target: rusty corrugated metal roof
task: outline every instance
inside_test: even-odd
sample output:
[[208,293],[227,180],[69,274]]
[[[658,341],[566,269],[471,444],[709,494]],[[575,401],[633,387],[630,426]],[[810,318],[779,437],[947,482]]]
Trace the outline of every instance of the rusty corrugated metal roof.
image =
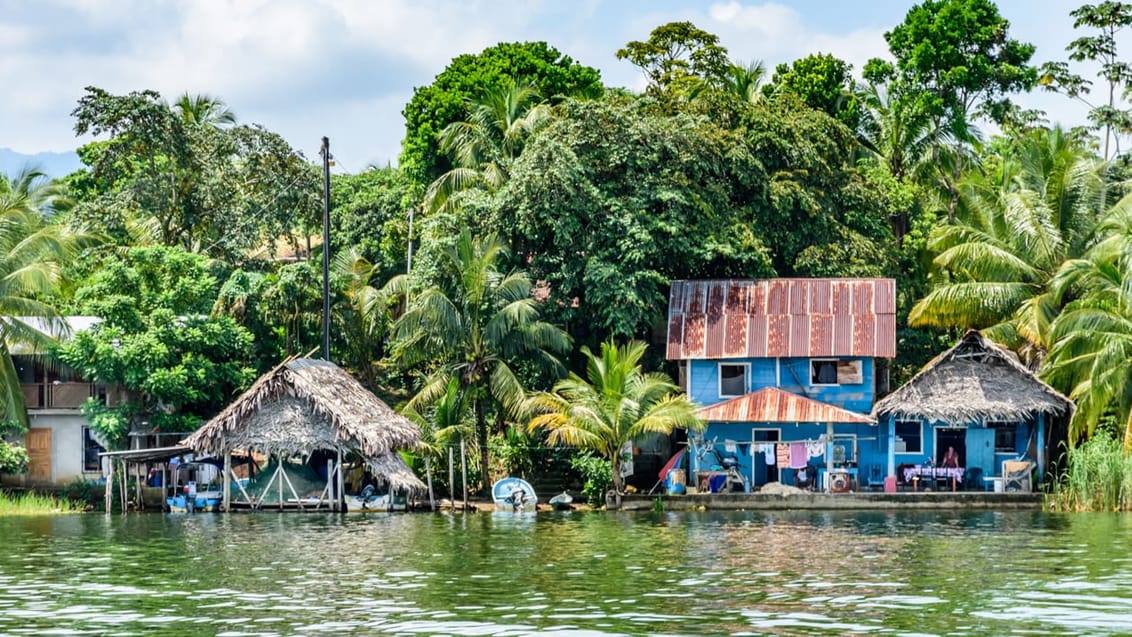
[[668,325],[667,358],[671,360],[764,357],[852,356],[890,358],[896,356],[895,281],[891,279],[801,279],[672,281]]
[[709,422],[770,422],[793,423],[849,423],[876,424],[875,420],[869,416],[844,409],[801,396],[773,387],[769,387],[701,409],[696,413],[700,419]]

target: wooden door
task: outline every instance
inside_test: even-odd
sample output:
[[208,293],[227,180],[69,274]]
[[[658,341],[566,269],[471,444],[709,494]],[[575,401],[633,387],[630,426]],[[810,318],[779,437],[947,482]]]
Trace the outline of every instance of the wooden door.
[[48,483],[52,481],[52,430],[45,428],[33,428],[28,430],[25,440],[29,458],[29,479],[34,483]]

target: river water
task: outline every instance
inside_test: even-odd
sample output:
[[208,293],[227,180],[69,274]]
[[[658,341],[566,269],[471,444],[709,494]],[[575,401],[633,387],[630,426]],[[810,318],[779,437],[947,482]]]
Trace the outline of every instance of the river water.
[[815,512],[550,513],[508,514],[233,514],[17,517],[0,518],[0,635],[496,635],[1120,635],[1132,635],[1132,515],[1021,512]]

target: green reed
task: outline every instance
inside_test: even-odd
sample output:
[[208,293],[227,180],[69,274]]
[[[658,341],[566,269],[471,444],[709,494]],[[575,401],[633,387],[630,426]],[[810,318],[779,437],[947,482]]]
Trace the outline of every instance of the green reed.
[[1106,430],[1098,430],[1091,438],[1068,452],[1065,471],[1053,486],[1047,499],[1047,506],[1053,510],[1072,511],[1113,511],[1132,510],[1132,458],[1124,454],[1121,442]]
[[0,491],[0,515],[44,515],[82,512],[84,505],[68,500],[33,492],[27,492],[16,494]]

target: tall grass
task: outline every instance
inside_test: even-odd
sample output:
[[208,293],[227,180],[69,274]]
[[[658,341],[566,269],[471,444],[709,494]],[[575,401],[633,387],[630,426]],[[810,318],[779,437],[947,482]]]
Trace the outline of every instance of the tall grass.
[[1106,430],[1098,430],[1089,440],[1069,451],[1065,471],[1053,487],[1047,499],[1047,506],[1053,510],[1072,511],[1132,511],[1132,458],[1124,455],[1121,442]]
[[27,492],[20,494],[11,494],[0,491],[0,516],[7,515],[41,515],[71,513],[77,513],[83,511],[83,505],[72,501],[32,492]]

